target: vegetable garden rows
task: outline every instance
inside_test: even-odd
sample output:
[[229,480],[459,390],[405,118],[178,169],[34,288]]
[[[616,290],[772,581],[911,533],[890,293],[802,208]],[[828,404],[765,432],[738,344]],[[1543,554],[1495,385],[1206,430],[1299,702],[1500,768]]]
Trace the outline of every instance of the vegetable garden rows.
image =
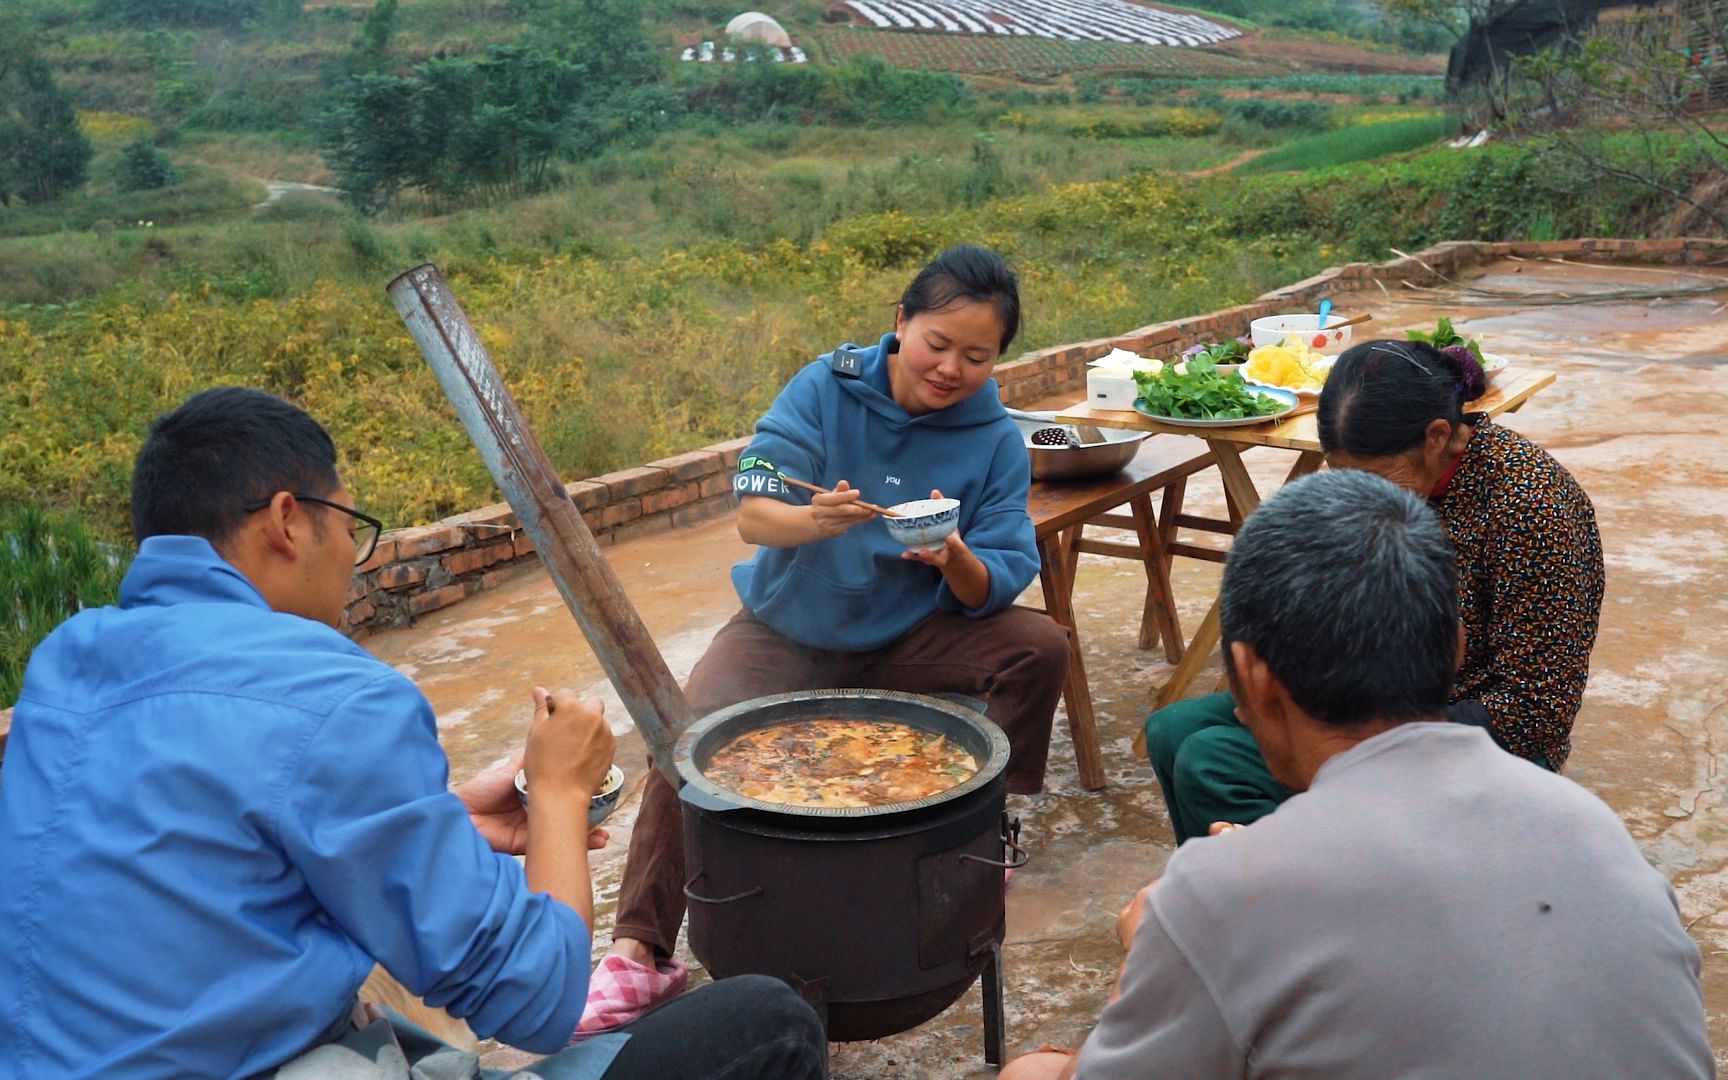
[[1014,36],[1036,36],[1067,40],[1089,40],[1193,47],[1218,43],[1241,35],[1239,30],[1193,15],[1168,12],[1119,0],[844,0],[844,5],[877,28]]
[[1076,41],[1030,36],[1011,37],[932,32],[887,32],[858,28],[823,27],[801,35],[813,58],[834,64],[851,55],[873,55],[894,66],[971,75],[1051,75],[1098,68],[1131,69],[1140,73],[1174,77],[1244,77],[1264,73],[1265,65],[1228,55],[1186,48],[1105,41]]

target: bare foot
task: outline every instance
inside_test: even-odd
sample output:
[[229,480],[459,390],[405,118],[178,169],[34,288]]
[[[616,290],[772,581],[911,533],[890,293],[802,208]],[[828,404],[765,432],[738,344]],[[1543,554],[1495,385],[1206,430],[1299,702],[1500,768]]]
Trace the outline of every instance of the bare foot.
[[611,955],[616,955],[653,969],[656,965],[655,951],[652,946],[638,940],[620,937],[615,939],[609,951]]

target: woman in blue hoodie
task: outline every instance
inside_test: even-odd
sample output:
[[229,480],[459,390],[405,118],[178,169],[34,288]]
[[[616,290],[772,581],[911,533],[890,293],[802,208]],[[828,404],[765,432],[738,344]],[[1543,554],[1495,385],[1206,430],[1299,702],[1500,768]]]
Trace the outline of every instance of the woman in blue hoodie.
[[[1039,562],[1027,502],[1031,474],[1022,435],[1002,406],[991,372],[1019,330],[1019,298],[1016,277],[998,254],[966,245],[945,251],[919,273],[898,303],[894,330],[871,347],[842,346],[800,370],[760,421],[733,485],[740,498],[739,532],[758,552],[731,572],[744,607],[719,633],[692,673],[685,692],[697,717],[756,696],[814,688],[865,687],[924,693],[954,692],[982,698],[1011,743],[1007,790],[1030,795],[1042,790],[1051,726],[1070,656],[1066,630],[1042,614],[1011,606],[1038,573]],[[685,973],[671,955],[685,911],[681,805],[671,786],[650,770],[620,894],[613,949],[597,971],[581,1031],[604,1030],[681,991]],[[892,539],[861,499],[887,506],[928,496],[960,500],[960,526],[938,552],[909,551]],[[810,499],[781,482],[778,473],[833,489]]]

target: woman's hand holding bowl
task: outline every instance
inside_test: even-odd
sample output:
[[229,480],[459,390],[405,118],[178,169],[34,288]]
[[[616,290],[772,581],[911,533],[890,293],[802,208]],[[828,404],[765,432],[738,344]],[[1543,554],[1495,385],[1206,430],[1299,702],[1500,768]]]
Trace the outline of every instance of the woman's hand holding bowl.
[[847,481],[841,480],[829,494],[813,495],[811,505],[812,519],[820,536],[827,538],[839,536],[858,524],[875,516],[873,512],[857,505],[862,494],[851,487]]

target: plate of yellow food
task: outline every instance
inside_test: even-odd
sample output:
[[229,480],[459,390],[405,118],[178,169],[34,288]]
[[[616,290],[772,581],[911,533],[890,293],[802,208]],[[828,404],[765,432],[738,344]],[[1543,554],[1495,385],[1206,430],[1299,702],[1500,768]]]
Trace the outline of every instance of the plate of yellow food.
[[1257,347],[1251,351],[1241,369],[1241,375],[1246,383],[1305,394],[1317,394],[1321,389],[1335,358],[1318,353],[1293,335],[1282,343]]

